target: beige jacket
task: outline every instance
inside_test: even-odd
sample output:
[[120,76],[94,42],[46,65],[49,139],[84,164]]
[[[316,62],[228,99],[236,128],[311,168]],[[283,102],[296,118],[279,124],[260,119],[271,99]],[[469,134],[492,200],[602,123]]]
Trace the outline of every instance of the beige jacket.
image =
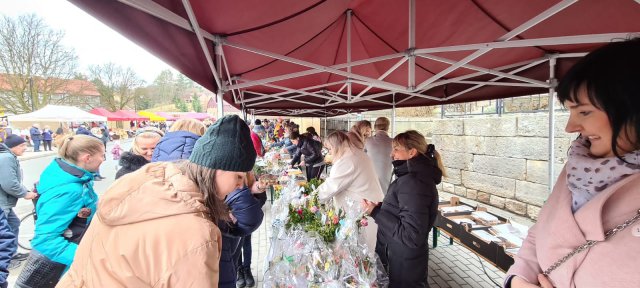
[[70,269],[56,287],[218,287],[218,279],[221,244],[221,234],[217,226],[204,216],[205,208],[202,195],[194,183],[183,176],[173,163],[153,163],[123,177],[114,183],[99,202],[97,213],[79,246]]

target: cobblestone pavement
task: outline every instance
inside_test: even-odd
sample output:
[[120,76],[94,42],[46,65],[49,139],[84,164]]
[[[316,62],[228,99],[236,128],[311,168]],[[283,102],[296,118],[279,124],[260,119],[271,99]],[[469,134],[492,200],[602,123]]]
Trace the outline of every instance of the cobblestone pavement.
[[[429,284],[431,288],[454,288],[459,287],[464,288],[479,287],[483,288],[496,287],[501,287],[505,274],[488,262],[478,257],[474,253],[457,243],[449,246],[449,239],[440,235],[438,242],[438,247],[430,250],[429,267]],[[251,267],[257,282],[256,287],[263,287],[263,277],[266,267],[266,257],[269,250],[271,231],[271,220],[270,205],[268,201],[264,207],[265,213],[265,217],[261,226],[252,236],[252,244],[253,250]],[[492,279],[500,285],[493,284]],[[431,245],[431,234],[428,241]],[[486,271],[486,275],[483,269],[483,266]]]

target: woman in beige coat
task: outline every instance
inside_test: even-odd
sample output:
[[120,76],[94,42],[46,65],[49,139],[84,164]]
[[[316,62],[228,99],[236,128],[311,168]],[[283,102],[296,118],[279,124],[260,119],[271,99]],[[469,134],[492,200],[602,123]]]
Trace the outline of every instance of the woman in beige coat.
[[56,287],[64,287],[218,287],[218,279],[221,242],[221,234],[216,224],[218,220],[228,218],[228,211],[222,199],[234,190],[242,186],[246,172],[252,169],[256,156],[247,125],[234,114],[220,119],[197,141],[189,160],[174,163],[168,162],[153,163],[123,177],[114,183],[100,200],[95,217],[78,248],[71,268]]
[[[360,204],[363,199],[370,199],[373,201],[381,202],[384,196],[371,160],[362,150],[352,147],[347,134],[341,131],[336,131],[329,135],[326,140],[326,145],[333,157],[333,165],[331,169],[330,174],[326,181],[318,187],[319,200],[326,201],[333,198],[336,205],[344,210],[349,209],[360,208]],[[373,220],[369,219],[368,226],[364,227],[363,234],[367,245],[370,252],[374,253],[376,244],[377,226]],[[347,205],[347,198],[352,199],[355,206],[350,208]]]
[[[558,88],[558,99],[571,111],[565,131],[581,134],[571,145],[568,160],[551,194],[542,208],[537,222],[530,230],[513,266],[508,270],[505,286],[514,288],[549,287],[640,287],[640,276],[638,272],[640,248],[640,163],[640,75],[636,72],[640,64],[640,38],[620,42],[613,42],[592,52],[575,64],[562,80]],[[596,244],[578,253],[576,249],[589,241]],[[615,229],[616,233],[611,237],[604,236]]]

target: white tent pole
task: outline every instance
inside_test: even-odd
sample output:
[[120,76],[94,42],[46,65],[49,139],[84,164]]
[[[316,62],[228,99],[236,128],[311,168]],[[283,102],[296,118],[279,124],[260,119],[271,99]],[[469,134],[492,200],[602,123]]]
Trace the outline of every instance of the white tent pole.
[[415,22],[415,17],[416,5],[415,0],[409,0],[409,33],[408,37],[409,41],[408,46],[408,51],[410,51],[408,58],[409,62],[408,63],[408,91],[414,91],[415,87],[415,55],[413,52],[415,49],[415,31],[416,27]]
[[324,126],[324,132],[323,137],[325,137],[326,139],[327,135],[327,117],[325,112],[324,123],[325,121]]
[[555,56],[551,56],[549,63],[550,69],[549,84],[550,84],[548,100],[549,114],[549,121],[548,125],[549,129],[548,134],[549,139],[548,148],[549,155],[548,170],[549,174],[548,175],[549,191],[551,192],[555,183],[555,173],[554,169],[555,159],[555,101],[554,96],[555,92],[555,88],[557,84],[557,79],[555,79],[555,72],[556,60]]
[[[347,13],[347,21],[346,25],[347,33],[347,64],[348,64],[347,68],[347,72],[351,74],[351,49],[352,51],[351,44],[351,36],[352,14],[352,10],[348,10]],[[348,97],[347,98],[349,103],[351,101],[352,93],[352,85],[348,78],[347,85],[347,93]]]
[[216,93],[217,111],[218,118],[222,118],[224,116],[223,95],[222,89],[218,89],[218,92]]
[[392,137],[395,137],[396,133],[396,109],[395,92],[392,97],[393,98],[392,115]]

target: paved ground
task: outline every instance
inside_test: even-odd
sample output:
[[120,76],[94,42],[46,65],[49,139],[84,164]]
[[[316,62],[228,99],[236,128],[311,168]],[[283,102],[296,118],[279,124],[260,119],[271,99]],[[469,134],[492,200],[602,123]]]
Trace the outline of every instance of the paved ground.
[[[462,287],[501,287],[491,282],[490,278],[501,284],[504,276],[502,272],[487,262],[478,258],[475,254],[458,244],[448,245],[449,241],[444,236],[440,236],[438,247],[430,250],[429,275],[429,283],[431,288]],[[266,261],[271,233],[271,220],[270,205],[268,201],[264,208],[265,216],[262,226],[252,235],[253,250],[252,261],[252,270],[257,282],[257,287],[262,287],[263,277],[266,266]],[[55,154],[49,152],[29,153],[22,158],[21,164],[25,177],[24,183],[29,187],[36,181],[43,170],[52,160]],[[107,161],[101,166],[101,174],[108,178],[95,184],[95,188],[98,194],[103,194],[114,179],[116,168],[116,162],[107,156]],[[31,202],[20,200],[15,210],[18,216],[27,215],[32,209]],[[13,287],[21,268],[10,270],[9,287]],[[34,228],[20,227],[26,233]],[[128,150],[130,143],[124,143],[123,148]],[[486,275],[482,268],[486,269]]]

